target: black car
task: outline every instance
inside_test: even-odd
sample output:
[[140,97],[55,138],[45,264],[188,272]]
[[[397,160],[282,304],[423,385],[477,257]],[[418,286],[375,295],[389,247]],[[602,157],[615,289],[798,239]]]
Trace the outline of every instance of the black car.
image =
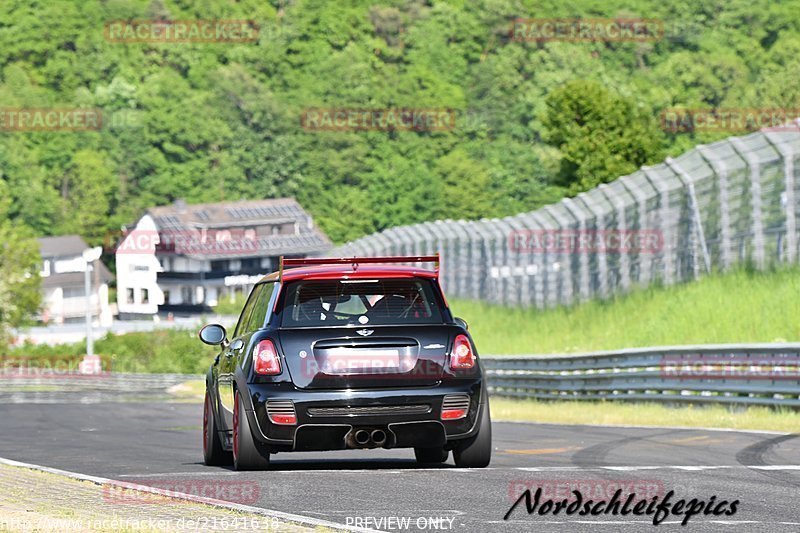
[[[271,453],[295,451],[388,448],[413,448],[418,463],[444,463],[451,450],[457,467],[487,467],[491,457],[491,429],[488,397],[481,363],[465,322],[452,316],[438,283],[438,256],[326,259],[282,259],[280,271],[264,277],[251,291],[230,341],[221,325],[206,325],[199,333],[203,342],[223,348],[207,374],[203,430],[205,463],[212,466],[232,462],[237,470],[268,468]],[[435,271],[403,265],[399,263],[436,262]]]

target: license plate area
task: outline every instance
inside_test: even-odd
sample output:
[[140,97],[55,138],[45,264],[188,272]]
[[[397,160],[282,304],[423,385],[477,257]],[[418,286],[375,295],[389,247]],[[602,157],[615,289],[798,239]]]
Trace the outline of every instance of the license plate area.
[[325,374],[334,375],[344,375],[405,372],[414,367],[409,355],[402,356],[400,349],[378,349],[374,348],[358,349],[342,347],[324,349],[324,360],[320,368]]

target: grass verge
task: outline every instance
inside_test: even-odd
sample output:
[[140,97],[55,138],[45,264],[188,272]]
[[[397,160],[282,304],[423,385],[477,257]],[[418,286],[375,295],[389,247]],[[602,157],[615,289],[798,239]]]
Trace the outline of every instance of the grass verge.
[[198,379],[186,381],[168,389],[168,393],[175,397],[177,400],[188,401],[192,401],[196,400],[202,402],[204,398],[205,390],[205,379],[199,377]]
[[[0,531],[87,531],[110,532],[125,531],[136,532],[200,531],[212,528],[216,531],[252,530],[290,532],[317,532],[332,531],[327,528],[303,525],[265,515],[242,512],[182,499],[142,492],[137,485],[103,485],[19,466],[0,465]],[[203,478],[206,488],[231,482],[223,479]]]
[[718,405],[695,406],[691,405],[672,407],[654,403],[629,403],[574,401],[555,401],[519,400],[493,397],[490,401],[493,420],[517,421],[562,424],[661,426],[718,428],[729,429],[777,431],[791,433],[800,433],[800,411],[755,406],[747,407],[733,407]]
[[455,314],[467,320],[480,351],[484,354],[527,354],[564,353],[666,345],[722,343],[800,342],[800,268],[794,267],[765,272],[742,269],[724,274],[714,274],[694,282],[667,287],[651,287],[603,301],[595,300],[574,306],[545,310],[513,308],[465,300],[450,300],[451,308]]

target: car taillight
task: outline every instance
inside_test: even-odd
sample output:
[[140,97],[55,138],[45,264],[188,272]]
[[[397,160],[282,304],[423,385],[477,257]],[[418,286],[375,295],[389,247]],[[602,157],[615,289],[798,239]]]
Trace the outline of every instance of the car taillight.
[[266,407],[268,416],[271,422],[278,425],[295,425],[297,421],[296,413],[294,407],[293,402],[289,400],[268,400]]
[[280,374],[281,370],[280,360],[277,351],[273,342],[267,339],[259,342],[256,347],[254,353],[254,369],[257,374],[264,375],[275,375]]
[[454,420],[466,417],[469,410],[470,400],[468,395],[448,395],[443,398],[441,417],[442,420]]
[[458,370],[461,369],[470,369],[474,367],[475,359],[469,340],[466,335],[461,334],[456,337],[453,346],[450,359],[450,368]]

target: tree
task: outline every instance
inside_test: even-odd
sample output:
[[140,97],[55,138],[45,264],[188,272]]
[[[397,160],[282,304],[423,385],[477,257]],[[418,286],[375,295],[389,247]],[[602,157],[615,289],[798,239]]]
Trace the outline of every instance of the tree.
[[100,244],[104,238],[114,227],[108,223],[111,210],[111,204],[118,186],[118,182],[112,173],[110,161],[105,154],[91,150],[80,150],[74,154],[71,166],[65,177],[64,195],[72,213],[78,214],[66,224],[69,231],[79,234],[87,238],[89,243],[95,245]]
[[41,298],[39,268],[41,260],[37,241],[26,232],[16,227],[9,221],[4,219],[0,223],[0,348],[4,348],[9,342],[9,329],[26,324],[39,307]]
[[[505,215],[529,210],[626,173],[643,163],[660,161],[662,148],[671,155],[731,135],[727,132],[661,133],[656,122],[661,110],[672,107],[799,107],[800,25],[796,3],[759,0],[636,2],[477,0],[470,2],[281,0],[202,1],[142,0],[99,2],[4,0],[0,5],[0,98],[3,108],[101,108],[104,120],[102,131],[0,132],[0,166],[11,200],[8,218],[40,235],[80,232],[92,242],[106,228],[133,222],[145,208],[182,197],[191,202],[295,196],[337,243],[391,226],[446,216],[473,218]],[[523,17],[649,18],[664,21],[666,37],[652,42],[521,42],[509,40],[509,21]],[[301,128],[300,115],[307,108],[447,108],[459,111],[454,129],[442,132],[311,132]],[[260,29],[255,43],[116,43],[107,41],[103,28],[108,21],[154,19],[254,20]]]
[[614,94],[597,82],[576,80],[565,84],[547,97],[547,110],[543,120],[545,141],[560,149],[562,156],[561,165],[557,181],[575,194],[633,172],[642,165],[656,161],[660,158],[663,134],[657,127],[654,119],[640,110],[633,101]]

